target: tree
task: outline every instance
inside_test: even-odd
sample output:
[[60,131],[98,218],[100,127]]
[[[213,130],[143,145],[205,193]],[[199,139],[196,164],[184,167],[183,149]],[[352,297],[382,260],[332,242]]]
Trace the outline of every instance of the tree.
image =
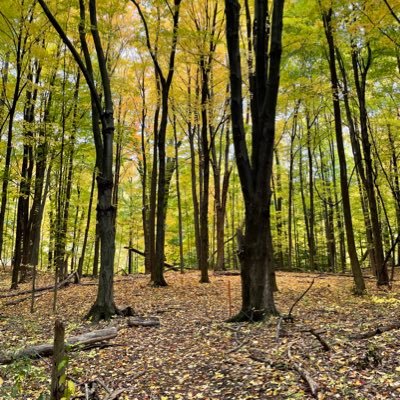
[[241,311],[230,320],[235,321],[257,321],[277,312],[274,301],[274,275],[270,218],[271,184],[275,130],[276,104],[278,95],[282,46],[283,14],[284,0],[276,0],[272,2],[272,17],[269,13],[269,1],[256,0],[253,20],[255,69],[250,76],[251,100],[251,149],[247,147],[242,102],[242,72],[239,37],[240,19],[240,6],[238,0],[225,0],[226,32],[230,71],[232,133],[245,208],[244,234],[239,249],[239,258],[241,263],[242,303]]
[[89,51],[82,33],[86,28],[85,18],[86,8],[84,0],[80,0],[80,15],[81,19],[80,26],[81,39],[85,61],[81,57],[61,26],[47,6],[44,0],[38,0],[45,14],[57,32],[72,54],[82,73],[90,90],[92,104],[98,115],[101,125],[101,137],[96,125],[92,125],[96,150],[96,164],[98,168],[97,182],[98,194],[97,219],[99,226],[99,231],[101,247],[101,257],[100,276],[96,300],[86,317],[94,320],[107,319],[118,312],[114,302],[113,285],[115,246],[115,224],[116,210],[112,202],[114,180],[113,175],[113,146],[114,124],[112,94],[107,64],[98,28],[96,0],[89,0],[90,29],[95,48],[101,80],[102,95],[104,100],[104,107],[102,106],[100,94],[96,87]]
[[[169,95],[174,73],[176,51],[178,36],[179,14],[181,0],[174,0],[174,7],[170,9],[172,16],[172,21],[173,27],[172,32],[172,42],[170,48],[167,73],[164,73],[157,56],[157,51],[154,49],[150,39],[150,34],[147,22],[140,5],[136,0],[131,0],[137,9],[145,29],[146,44],[154,65],[157,83],[160,85],[161,97],[161,113],[160,122],[157,133],[157,152],[158,150],[157,171],[158,180],[157,183],[157,215],[154,258],[152,256],[152,278],[154,286],[167,286],[163,273],[165,253],[165,221],[167,208],[168,194],[166,190],[169,186],[167,175],[166,138],[168,120],[169,104]],[[155,168],[155,162],[152,167]]]

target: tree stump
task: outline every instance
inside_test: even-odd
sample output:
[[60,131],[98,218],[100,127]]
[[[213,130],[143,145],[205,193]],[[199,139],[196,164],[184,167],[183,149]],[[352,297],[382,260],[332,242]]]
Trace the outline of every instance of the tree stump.
[[54,349],[52,369],[51,388],[51,396],[50,400],[61,400],[64,394],[65,388],[65,372],[66,368],[65,355],[65,345],[64,341],[65,335],[65,329],[64,325],[61,321],[57,320],[55,321],[54,338]]

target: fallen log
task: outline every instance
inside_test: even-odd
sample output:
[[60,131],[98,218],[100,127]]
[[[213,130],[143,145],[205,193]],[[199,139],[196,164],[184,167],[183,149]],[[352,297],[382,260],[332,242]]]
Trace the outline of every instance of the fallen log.
[[[9,306],[19,304],[27,300],[32,299],[32,295],[31,295],[18,299],[6,302],[5,305],[5,306]],[[43,291],[41,292],[36,294],[35,292],[34,297],[35,300],[46,293]],[[33,295],[33,292],[32,293]]]
[[354,334],[348,335],[349,339],[353,339],[355,340],[371,338],[372,337],[394,329],[400,329],[400,323],[398,322],[396,323],[390,324],[383,326],[379,326],[373,330],[367,331],[363,333]]
[[[2,298],[17,297],[23,295],[30,294],[32,293],[32,289],[21,291],[14,293],[9,293],[4,295],[0,295],[0,298]],[[63,288],[64,287],[76,276],[77,272],[75,271],[69,275],[61,282],[57,284],[57,289]],[[37,288],[33,291],[36,293],[51,290],[52,290],[56,287],[53,285]]]
[[[96,343],[100,344],[104,341],[117,337],[118,332],[117,328],[111,327],[86,333],[81,335],[69,337],[65,341],[66,351],[72,351],[81,349],[85,349],[85,346],[90,346]],[[53,347],[53,343],[46,343],[44,344],[36,345],[20,350],[13,354],[0,355],[0,364],[9,364],[19,359],[25,358],[38,359],[36,358],[47,357],[53,355],[54,348]]]
[[222,271],[224,270],[218,271],[214,271],[214,275],[219,276],[238,276],[240,275],[240,271],[234,270],[230,270]]
[[142,317],[134,317],[128,319],[128,323],[127,323],[129,327],[136,327],[140,326],[145,327],[156,327],[160,326],[160,321],[158,317],[150,317],[146,318]]

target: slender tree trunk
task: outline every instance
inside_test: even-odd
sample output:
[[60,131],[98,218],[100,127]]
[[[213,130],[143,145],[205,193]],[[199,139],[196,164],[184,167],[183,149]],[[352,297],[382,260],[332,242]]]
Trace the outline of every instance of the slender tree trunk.
[[292,127],[290,139],[289,162],[289,174],[288,213],[288,267],[290,271],[293,267],[293,263],[292,259],[293,253],[293,241],[292,232],[293,210],[293,183],[294,179],[293,175],[295,154],[294,153],[294,143],[297,133],[298,116],[300,101],[298,100],[295,105],[293,117]]
[[378,285],[389,285],[389,277],[386,265],[384,262],[384,253],[381,232],[381,226],[378,211],[378,207],[375,190],[375,183],[373,163],[371,153],[371,144],[369,139],[368,126],[368,116],[366,106],[366,100],[365,96],[367,75],[372,59],[371,50],[367,45],[368,55],[366,60],[360,60],[360,56],[353,43],[352,50],[352,59],[354,79],[357,93],[359,110],[361,140],[365,165],[365,188],[368,200],[375,257],[375,268],[377,276],[377,281]]
[[150,199],[149,221],[148,225],[149,235],[149,253],[150,265],[151,281],[154,282],[155,254],[156,226],[157,198],[157,187],[159,163],[158,149],[159,127],[159,116],[161,107],[160,104],[160,93],[159,82],[157,78],[158,91],[157,89],[158,96],[158,100],[157,105],[155,112],[154,119],[154,139],[153,156],[151,176]]
[[96,216],[95,236],[94,241],[94,252],[93,259],[92,272],[92,276],[96,278],[99,276],[99,272],[100,252],[100,243],[99,224]]
[[302,202],[303,211],[304,223],[306,230],[306,238],[308,247],[309,255],[308,259],[309,263],[308,264],[307,269],[311,269],[311,256],[310,229],[309,210],[307,206],[306,199],[304,184],[305,179],[303,171],[303,151],[300,147],[299,156],[299,176],[300,190]]
[[326,240],[327,258],[328,262],[327,265],[328,271],[335,272],[337,268],[336,243],[335,238],[334,215],[334,207],[332,195],[331,190],[331,183],[328,177],[329,175],[329,170],[325,162],[325,155],[320,145],[319,152],[320,150],[321,168],[321,176],[323,181],[324,187],[324,192],[325,198],[323,199],[324,207],[325,233]]
[[368,201],[365,188],[366,188],[366,177],[364,165],[359,139],[360,134],[358,130],[350,107],[348,81],[347,74],[342,57],[338,49],[336,49],[336,53],[342,76],[343,86],[342,90],[346,114],[349,130],[354,160],[357,173],[357,178],[364,220],[367,241],[369,249],[368,253],[369,253],[370,264],[374,274],[376,275],[375,250],[373,243],[373,239],[370,216],[368,206]]
[[182,210],[181,199],[180,182],[179,159],[178,149],[181,144],[180,140],[178,143],[177,132],[175,112],[174,114],[173,120],[174,138],[175,155],[176,173],[176,190],[177,196],[178,218],[178,226],[179,244],[179,248],[180,272],[184,274],[184,259],[183,238],[183,225]]
[[92,180],[89,201],[87,215],[86,225],[85,229],[83,242],[82,246],[81,253],[78,264],[78,269],[77,269],[79,280],[81,276],[82,278],[83,272],[83,266],[85,258],[89,233],[91,218],[93,201],[94,195],[94,191],[96,179],[96,169],[95,167],[92,176]]
[[365,284],[358,259],[355,245],[350,203],[348,186],[347,169],[345,153],[343,140],[341,112],[339,100],[338,96],[339,88],[335,59],[335,49],[332,28],[332,8],[327,11],[323,11],[322,16],[328,47],[328,58],[332,90],[335,125],[335,130],[340,172],[340,183],[342,196],[344,219],[346,232],[348,251],[351,263],[352,270],[355,283],[355,293],[362,294],[365,290]]
[[200,58],[201,90],[201,101],[200,105],[201,109],[201,122],[200,143],[201,147],[200,158],[200,174],[201,178],[200,205],[200,243],[199,247],[200,251],[199,265],[201,273],[200,283],[209,283],[208,268],[209,270],[208,252],[209,244],[208,221],[209,193],[210,167],[210,155],[208,135],[208,131],[209,123],[208,118],[209,88],[208,77],[209,71],[205,64],[205,60],[202,54]]
[[283,203],[282,192],[281,167],[279,155],[277,150],[275,147],[274,154],[275,152],[276,178],[276,187],[274,193],[276,197],[275,204],[276,219],[277,239],[277,251],[278,267],[281,271],[284,267],[283,250],[282,245],[284,241],[283,234],[282,204]]
[[[142,221],[144,242],[145,262],[145,273],[150,275],[151,271],[152,247],[149,233],[150,229],[150,216],[148,190],[147,188],[148,172],[147,153],[145,136],[147,112],[146,103],[145,76],[144,70],[140,82],[140,89],[142,101],[141,118],[141,151],[142,159],[140,162],[140,171],[142,190]],[[153,162],[153,169],[152,178],[157,168],[154,168],[154,162],[157,162],[157,153],[155,159]],[[156,144],[154,147],[154,151],[156,154]],[[158,120],[158,116],[156,116],[154,120]],[[154,233],[152,242],[154,243]],[[131,252],[129,252],[129,257],[131,257]],[[159,110],[158,105],[156,110]],[[130,264],[132,261],[130,258]],[[156,180],[154,180],[155,184]]]
[[[394,195],[396,214],[397,230],[399,236],[400,234],[400,177],[398,163],[398,157],[396,153],[396,149],[394,139],[389,126],[388,126],[388,137],[390,145],[392,157],[393,183],[392,183],[394,190]],[[400,264],[400,243],[398,243],[397,246],[398,251],[397,254],[397,263]]]
[[308,113],[306,114],[307,132],[307,146],[308,168],[309,199],[310,204],[308,212],[309,230],[309,236],[308,240],[309,248],[309,255],[310,269],[315,271],[316,244],[315,246],[315,218],[314,195],[314,185],[313,162],[312,139],[312,135],[311,131],[313,124],[310,120]]
[[[226,129],[225,142],[223,146],[222,141],[222,131],[219,151],[221,156],[217,157],[215,145],[215,138],[212,143],[212,152],[211,150],[214,181],[214,191],[216,222],[216,228],[217,260],[215,270],[226,270],[225,259],[225,245],[224,241],[225,237],[225,224],[227,199],[229,188],[229,183],[232,169],[229,165],[229,157],[230,135],[229,129]],[[224,172],[222,178],[222,185],[221,183],[222,151],[224,154]]]
[[10,52],[6,52],[4,62],[1,70],[2,86],[0,96],[0,141],[2,140],[2,136],[4,127],[6,123],[9,113],[6,114],[5,109],[6,111],[7,88],[9,71],[10,59]]

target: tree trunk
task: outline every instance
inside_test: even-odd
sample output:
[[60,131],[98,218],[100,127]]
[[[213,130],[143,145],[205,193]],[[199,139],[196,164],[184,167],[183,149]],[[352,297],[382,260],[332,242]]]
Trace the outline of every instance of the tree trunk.
[[84,235],[80,258],[79,259],[77,273],[78,271],[78,279],[82,278],[83,272],[83,266],[86,252],[89,233],[91,218],[93,201],[95,184],[96,180],[96,168],[95,168],[92,175],[92,180],[88,207],[86,225]]
[[177,132],[175,112],[174,114],[173,120],[174,140],[175,155],[176,173],[176,190],[177,196],[178,218],[178,228],[179,244],[179,248],[180,272],[184,274],[184,259],[183,238],[183,225],[182,210],[181,201],[180,182],[179,159],[178,149],[181,144],[180,140],[178,143]]
[[309,230],[309,236],[308,240],[309,248],[309,253],[310,269],[315,271],[315,260],[316,254],[315,233],[314,234],[315,225],[314,195],[313,157],[312,146],[312,137],[311,130],[313,125],[315,121],[311,121],[307,111],[306,115],[307,131],[307,146],[308,166],[308,170],[309,198],[310,204],[308,212]]
[[242,86],[242,70],[240,60],[239,31],[240,7],[238,0],[225,0],[226,32],[230,71],[231,111],[233,138],[237,164],[245,206],[245,230],[239,255],[241,263],[242,301],[241,312],[230,320],[235,321],[257,321],[277,312],[275,305],[273,292],[275,283],[274,274],[270,217],[271,183],[275,129],[276,106],[279,84],[279,74],[282,46],[282,25],[284,0],[274,0],[271,21],[268,15],[268,8],[265,2],[261,0],[255,1],[254,32],[255,72],[252,114],[253,119],[251,147],[251,159],[249,156],[244,125]]
[[282,233],[283,233],[282,205],[283,201],[282,194],[281,166],[278,151],[275,147],[274,154],[275,152],[276,176],[276,186],[274,191],[275,199],[276,224],[277,234],[277,261],[278,267],[281,271],[284,268],[283,251],[282,245],[284,240]]
[[351,263],[352,270],[355,283],[355,292],[358,294],[363,294],[365,290],[365,285],[358,259],[355,245],[350,203],[348,185],[346,160],[343,139],[342,126],[342,122],[340,106],[338,95],[339,87],[335,59],[335,48],[331,22],[332,16],[332,8],[327,11],[323,11],[322,16],[328,47],[328,58],[330,73],[332,91],[337,149],[339,159],[340,177],[340,183],[342,196],[344,219],[346,232],[348,251]]
[[289,177],[288,210],[288,267],[290,271],[293,267],[293,263],[292,259],[293,253],[293,237],[292,232],[293,210],[293,190],[294,182],[293,184],[294,177],[293,179],[294,160],[295,156],[294,151],[294,143],[297,133],[298,113],[299,111],[300,101],[298,100],[295,105],[292,126],[290,138],[289,163]]
[[378,285],[389,285],[389,277],[386,265],[384,262],[384,254],[381,231],[381,226],[379,218],[377,201],[375,192],[374,173],[368,129],[368,116],[366,106],[366,100],[365,96],[367,75],[372,59],[371,50],[367,45],[368,55],[366,60],[360,60],[360,56],[354,42],[352,45],[352,59],[353,71],[358,101],[359,111],[361,140],[365,165],[365,188],[368,200],[374,249],[375,260],[375,267]]
[[208,128],[209,124],[208,117],[209,89],[208,85],[209,75],[208,67],[206,67],[205,62],[204,55],[200,55],[200,59],[201,91],[201,100],[200,104],[201,110],[201,114],[200,145],[201,149],[200,154],[200,176],[201,180],[200,201],[200,213],[199,217],[200,229],[200,238],[199,251],[200,249],[199,265],[201,273],[200,283],[209,283],[208,268],[209,270],[208,252],[209,244],[208,221],[209,191],[210,165],[210,154],[208,136]]
[[61,378],[65,377],[66,370],[65,355],[65,345],[64,341],[65,335],[65,331],[64,324],[56,319],[54,332],[53,359],[52,368],[51,389],[51,393],[50,400],[60,400],[64,398],[65,384],[65,379]]
[[[28,81],[28,88],[26,92],[26,98],[23,115],[25,125],[24,134],[23,155],[21,171],[20,189],[19,193],[17,209],[17,223],[15,243],[15,248],[13,260],[13,267],[11,288],[16,289],[19,277],[22,282],[26,277],[26,270],[27,254],[29,246],[29,234],[28,230],[29,226],[29,203],[31,191],[31,183],[33,167],[33,152],[32,143],[33,135],[32,126],[35,116],[35,104],[37,96],[37,86],[39,82],[41,69],[37,62],[29,66]],[[34,79],[34,68],[36,69],[35,74],[35,82]],[[35,83],[36,88],[32,87]]]

